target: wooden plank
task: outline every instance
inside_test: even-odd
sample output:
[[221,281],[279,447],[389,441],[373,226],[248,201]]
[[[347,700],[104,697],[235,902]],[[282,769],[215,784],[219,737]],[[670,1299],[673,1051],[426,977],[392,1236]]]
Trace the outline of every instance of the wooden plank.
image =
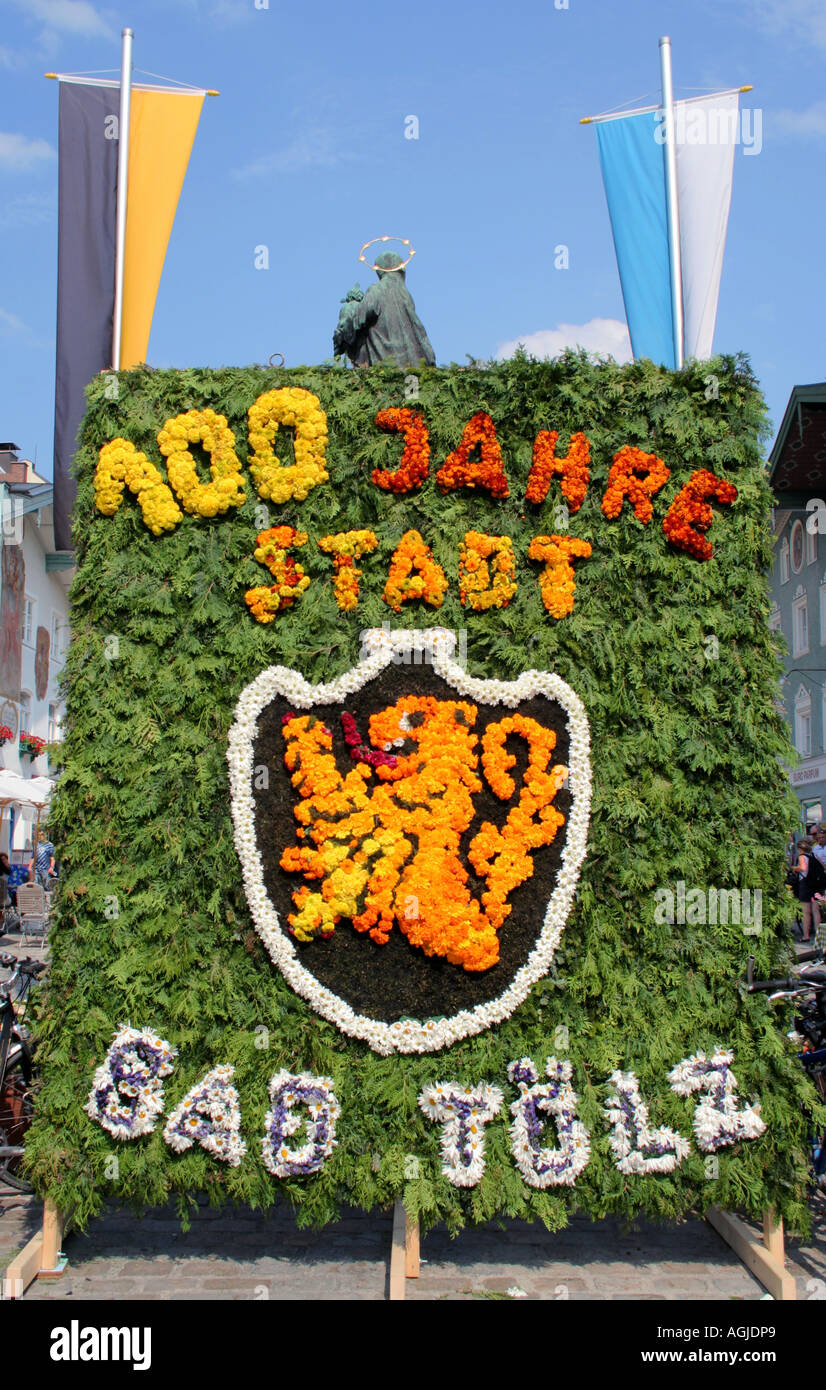
[[706,1214],[706,1219],[731,1247],[749,1270],[777,1301],[795,1301],[797,1296],[795,1278],[786,1271],[784,1259],[779,1259],[774,1252],[778,1247],[775,1233],[773,1250],[769,1250],[761,1240],[757,1239],[743,1221],[731,1214],[713,1206]]
[[406,1214],[403,1201],[400,1197],[394,1207],[389,1280],[389,1301],[403,1301],[405,1297],[406,1233]]
[[412,1217],[406,1213],[405,1234],[405,1274],[407,1278],[418,1278],[420,1273],[420,1233],[418,1220]]
[[26,1289],[38,1275],[41,1265],[43,1237],[42,1229],[33,1236],[22,1250],[14,1258],[7,1267],[3,1276],[3,1298],[8,1299],[18,1299],[22,1297]]

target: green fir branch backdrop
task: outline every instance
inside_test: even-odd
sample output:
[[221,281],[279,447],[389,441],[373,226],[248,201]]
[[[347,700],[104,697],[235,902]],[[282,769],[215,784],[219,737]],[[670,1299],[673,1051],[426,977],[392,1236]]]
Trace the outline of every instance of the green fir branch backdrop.
[[[790,754],[776,709],[778,659],[768,627],[769,493],[763,461],[765,406],[745,359],[726,357],[673,374],[646,361],[621,367],[569,352],[559,359],[420,370],[418,402],[431,430],[431,475],[419,492],[396,497],[371,484],[372,467],[396,467],[402,440],[374,427],[376,410],[405,404],[405,373],[391,367],[132,371],[120,375],[116,401],[107,376],[92,382],[76,465],[79,479],[64,768],[50,823],[63,872],[48,988],[37,1021],[44,1080],[26,1156],[35,1183],[83,1226],[110,1195],[141,1208],[176,1196],[184,1220],[194,1193],[262,1208],[286,1197],[303,1225],[328,1222],[345,1206],[386,1206],[400,1195],[425,1226],[442,1219],[452,1228],[506,1213],[562,1227],[573,1210],[670,1218],[715,1204],[756,1214],[771,1204],[793,1225],[803,1227],[808,1085],[764,997],[743,995],[742,978],[750,951],[762,976],[783,973],[787,960],[782,850],[796,811],[779,758]],[[527,668],[556,670],[584,700],[591,726],[594,793],[588,849],[573,909],[551,972],[505,1024],[435,1055],[381,1057],[341,1034],[291,991],[259,942],[246,905],[230,822],[225,741],[239,691],[268,664],[295,666],[311,681],[330,680],[357,662],[361,629],[383,624],[466,628],[470,674],[511,679]],[[313,580],[299,604],[264,627],[245,609],[244,590],[269,578],[253,559],[258,499],[250,480],[244,507],[216,520],[185,517],[174,533],[155,538],[128,492],[114,519],[95,514],[92,483],[98,448],[120,434],[159,462],[155,434],[169,416],[207,405],[226,415],[246,467],[247,409],[262,391],[288,384],[316,392],[329,419],[328,482],[302,502],[270,507],[271,524],[292,523],[311,537],[297,556]],[[92,1079],[119,1024],[154,1028],[181,1051],[165,1087],[166,1111],[214,1064],[234,1064],[249,1153],[233,1170],[197,1149],[176,1157],[160,1135],[118,1144],[82,1112]],[[615,1169],[602,1109],[611,1070],[634,1069],[652,1120],[689,1134],[694,1104],[670,1092],[665,1074],[685,1056],[718,1045],[733,1047],[742,1100],[759,1099],[768,1129],[762,1139],[719,1152],[716,1171],[697,1150],[672,1174],[627,1178]],[[532,1190],[524,1184],[509,1154],[507,1063],[528,1055],[541,1067],[551,1052],[570,1057],[593,1158],[573,1189]],[[539,429],[586,432],[592,448],[591,488],[569,532],[593,542],[593,558],[578,562],[574,611],[558,622],[543,609],[528,540],[557,529],[558,480],[541,507],[523,502],[533,440]],[[281,1067],[331,1075],[342,1107],[336,1152],[317,1176],[280,1182],[265,1170],[260,1151],[269,1077]],[[416,1107],[421,1087],[441,1080],[488,1081],[505,1089],[507,1107],[488,1128],[486,1174],[477,1187],[460,1192],[441,1175],[438,1129]],[[469,528],[513,536],[520,590],[509,608],[474,614],[459,606],[458,545]],[[738,501],[715,509],[713,559],[703,564],[667,545],[660,522],[679,487],[701,466],[737,483]],[[440,495],[434,474],[479,409],[491,413],[503,451],[511,497],[500,502],[477,490]],[[763,933],[753,938],[736,925],[671,925],[655,921],[655,890],[688,885],[761,889]],[[389,559],[404,530],[416,527],[452,581],[441,610],[408,603],[397,618],[381,600]],[[626,443],[661,455],[672,471],[645,528],[625,505],[619,520],[607,521],[599,507],[613,454]],[[315,545],[324,533],[373,527],[381,544],[363,563],[362,598],[355,614],[342,614],[334,604],[331,561]],[[283,463],[292,457],[282,428],[275,447]]]

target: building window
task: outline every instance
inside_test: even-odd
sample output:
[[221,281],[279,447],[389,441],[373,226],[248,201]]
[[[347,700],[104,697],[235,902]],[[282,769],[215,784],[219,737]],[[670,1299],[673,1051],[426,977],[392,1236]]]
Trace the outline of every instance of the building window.
[[[769,618],[769,627],[772,632],[782,632],[781,614],[779,608],[774,607]],[[826,588],[821,592],[826,595]]]
[[[62,738],[62,732],[59,708],[57,704],[49,704],[48,735],[47,742],[52,743],[59,742]],[[826,690],[824,694],[826,697]]]
[[781,542],[780,551],[780,577],[781,585],[789,582],[790,575],[789,560],[789,545],[788,541],[785,537]]
[[805,592],[794,599],[792,606],[793,632],[793,656],[797,657],[806,654],[809,650],[807,604],[807,596]]
[[19,733],[31,732],[31,694],[28,692],[21,692],[20,701],[20,720]]
[[808,566],[817,562],[817,530],[809,530],[807,524],[806,535],[806,562]]
[[809,757],[811,752],[811,697],[807,689],[801,685],[795,699],[795,746],[801,757]]
[[50,656],[54,658],[58,656],[61,650],[61,617],[59,613],[53,611],[51,619],[50,638]]
[[803,567],[804,557],[804,531],[802,522],[796,521],[792,527],[791,540],[791,559],[792,567],[795,573],[800,573]]
[[35,600],[28,596],[24,596],[23,605],[21,629],[21,638],[22,642],[28,645],[33,645],[34,637],[35,605]]

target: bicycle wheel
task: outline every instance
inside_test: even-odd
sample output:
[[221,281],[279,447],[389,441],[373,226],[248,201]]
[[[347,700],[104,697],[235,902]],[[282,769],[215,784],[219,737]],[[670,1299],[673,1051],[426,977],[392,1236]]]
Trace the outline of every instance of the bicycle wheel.
[[22,1064],[19,1060],[7,1068],[0,1096],[0,1182],[21,1193],[32,1192],[32,1187],[20,1172],[25,1134],[32,1120],[33,1107],[30,1089],[23,1072]]

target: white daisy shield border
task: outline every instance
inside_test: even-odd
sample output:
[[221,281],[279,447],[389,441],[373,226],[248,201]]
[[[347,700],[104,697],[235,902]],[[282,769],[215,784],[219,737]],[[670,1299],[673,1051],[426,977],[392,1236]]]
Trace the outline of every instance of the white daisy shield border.
[[[570,911],[586,849],[591,795],[590,738],[588,719],[581,699],[557,674],[529,670],[513,681],[476,679],[452,659],[456,644],[455,634],[441,627],[424,630],[371,629],[362,634],[362,658],[357,665],[331,683],[310,685],[298,671],[278,665],[268,667],[241,692],[229,734],[227,753],[235,843],[242,867],[245,892],[255,926],[273,961],[294,991],[343,1033],[363,1041],[379,1054],[434,1052],[487,1029],[509,1017],[526,998],[532,986],[549,971]],[[537,942],[505,991],[496,998],[447,1018],[417,1020],[406,1018],[390,1024],[358,1013],[312,975],[301,962],[295,946],[279,925],[279,917],[264,884],[263,865],[255,831],[255,804],[253,796],[254,748],[259,716],[276,695],[285,696],[295,708],[309,709],[316,705],[341,704],[390,666],[427,652],[432,669],[461,695],[482,704],[514,708],[539,694],[558,702],[566,712],[569,738],[568,785],[572,799],[561,863]]]

